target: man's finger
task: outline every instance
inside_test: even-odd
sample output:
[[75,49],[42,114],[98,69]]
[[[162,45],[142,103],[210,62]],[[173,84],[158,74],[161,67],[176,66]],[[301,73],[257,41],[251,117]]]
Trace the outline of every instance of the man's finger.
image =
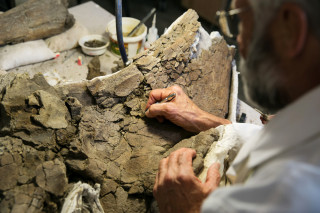
[[156,90],[152,90],[149,94],[149,98],[147,104],[148,105],[152,104],[158,101],[159,100],[161,100],[162,94],[165,89],[154,89]]
[[181,148],[183,149],[179,149],[180,155],[179,154],[178,164],[177,181],[188,185],[193,182],[195,177],[194,172],[192,166],[192,160],[196,155],[196,151],[192,149],[188,148]]
[[159,164],[158,175],[159,173],[158,178],[158,185],[161,185],[163,182],[165,178],[166,172],[167,174],[168,166],[168,158],[165,158],[161,160]]
[[192,149],[188,148],[182,148],[184,149],[180,149],[182,153],[179,158],[179,163],[180,167],[186,168],[190,169],[190,171],[188,171],[193,173],[192,164],[192,160],[196,155],[196,151]]
[[210,192],[214,190],[219,186],[220,180],[220,174],[219,170],[220,168],[220,164],[218,163],[214,163],[214,164],[210,166],[208,170],[205,184],[207,187],[207,188],[209,191]]
[[180,155],[181,154],[177,151],[175,152],[173,152],[169,155],[168,160],[168,175],[169,173],[171,177],[173,177],[177,174],[179,165],[178,162]]
[[163,103],[159,104],[155,104],[151,105],[147,111],[146,112],[146,116],[152,118],[160,116],[166,117],[164,116],[168,114],[168,107],[171,107],[167,105],[171,104],[169,103]]
[[157,102],[159,102],[165,98],[171,93],[174,92],[169,88],[165,89],[158,89],[152,90],[149,94],[149,98],[147,104],[146,109],[150,107],[153,104]]
[[153,194],[155,198],[157,194],[158,184],[159,176],[159,172],[157,172],[156,175],[155,183],[153,189]]

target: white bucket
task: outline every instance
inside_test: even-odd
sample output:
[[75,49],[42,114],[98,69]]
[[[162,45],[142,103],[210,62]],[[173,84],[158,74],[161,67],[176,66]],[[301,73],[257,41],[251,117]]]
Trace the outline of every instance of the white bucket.
[[[130,37],[126,37],[125,35],[129,34],[133,29],[134,27],[138,25],[140,21],[137,19],[129,17],[123,17],[122,20],[122,29],[124,37],[123,38],[124,44],[128,58],[133,58],[140,51],[143,44],[144,44],[147,32],[147,27],[143,24],[137,31],[134,36]],[[120,53],[117,41],[116,28],[116,21],[114,20],[110,22],[109,22],[106,30],[109,35],[110,39],[110,44],[111,52],[115,53],[115,54],[120,56]]]

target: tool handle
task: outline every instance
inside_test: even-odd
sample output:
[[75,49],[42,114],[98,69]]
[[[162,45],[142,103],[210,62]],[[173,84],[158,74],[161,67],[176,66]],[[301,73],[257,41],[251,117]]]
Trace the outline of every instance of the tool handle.
[[137,26],[128,34],[128,37],[132,36],[141,26],[143,24],[156,12],[156,10],[154,7],[147,15],[147,16],[142,19],[144,20],[141,20]]

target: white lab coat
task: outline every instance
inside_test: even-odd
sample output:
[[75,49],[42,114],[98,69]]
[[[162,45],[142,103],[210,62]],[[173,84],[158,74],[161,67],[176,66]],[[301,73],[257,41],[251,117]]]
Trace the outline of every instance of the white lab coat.
[[295,212],[299,213],[314,212],[320,212],[320,86],[319,86],[281,111],[259,132],[243,145],[227,174],[234,181],[234,185],[220,188],[211,193],[202,206],[202,213],[223,212]]

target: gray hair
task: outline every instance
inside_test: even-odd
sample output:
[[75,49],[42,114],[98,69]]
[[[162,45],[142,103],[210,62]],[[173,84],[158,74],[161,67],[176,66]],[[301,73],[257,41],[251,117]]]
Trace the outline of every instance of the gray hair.
[[277,10],[282,4],[286,2],[290,2],[298,4],[306,13],[311,30],[317,35],[318,39],[320,39],[320,2],[319,0],[249,0],[254,12],[255,20],[255,33],[257,34],[264,33],[266,26],[271,20],[274,16]]

